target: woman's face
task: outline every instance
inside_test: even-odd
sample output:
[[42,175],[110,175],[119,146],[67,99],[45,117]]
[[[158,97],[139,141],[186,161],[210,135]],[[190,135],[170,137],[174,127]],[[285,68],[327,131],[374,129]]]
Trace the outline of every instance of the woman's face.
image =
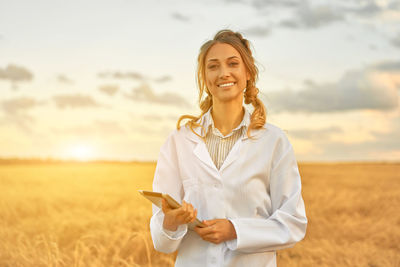
[[206,85],[212,96],[214,103],[218,102],[241,101],[243,100],[243,92],[246,86],[248,78],[250,78],[240,54],[233,46],[223,43],[215,43],[209,50],[206,56],[205,63],[205,73]]

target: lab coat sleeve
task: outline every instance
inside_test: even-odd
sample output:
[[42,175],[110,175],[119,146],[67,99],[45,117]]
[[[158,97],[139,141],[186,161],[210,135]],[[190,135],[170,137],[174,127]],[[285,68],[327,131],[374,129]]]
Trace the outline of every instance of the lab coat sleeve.
[[272,206],[272,213],[270,217],[266,218],[238,218],[230,220],[234,226],[238,238],[227,242],[227,247],[232,250],[249,253],[253,253],[271,251],[291,247],[297,242],[303,239],[305,235],[307,223],[304,202],[301,195],[301,180],[293,150],[291,145],[284,133],[277,143],[273,155],[270,177],[270,191]]
[[[177,159],[176,148],[172,135],[171,135],[162,147],[158,159],[153,182],[153,191],[158,192],[166,193],[168,194],[181,203],[183,192],[182,183],[179,176]],[[171,253],[177,250],[182,239],[187,232],[187,224],[180,225],[175,232],[164,229],[163,226],[164,214],[161,209],[154,205],[153,206],[153,215],[150,221],[150,230],[154,247],[158,251],[166,253]]]

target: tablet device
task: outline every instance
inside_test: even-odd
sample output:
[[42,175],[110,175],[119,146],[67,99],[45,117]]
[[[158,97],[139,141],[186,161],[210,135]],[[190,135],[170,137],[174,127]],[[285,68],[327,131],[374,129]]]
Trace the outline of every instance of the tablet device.
[[[157,192],[139,190],[139,193],[149,200],[155,205],[161,209],[162,209],[162,199],[165,199],[170,206],[171,208],[175,209],[181,207],[181,204],[179,203],[169,195]],[[197,217],[194,222],[193,222],[187,225],[190,227],[188,228],[193,230],[193,228],[197,226],[200,227],[205,227],[205,226]]]

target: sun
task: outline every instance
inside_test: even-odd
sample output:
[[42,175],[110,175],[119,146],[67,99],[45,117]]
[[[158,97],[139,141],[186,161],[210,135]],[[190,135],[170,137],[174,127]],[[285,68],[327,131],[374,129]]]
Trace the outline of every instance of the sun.
[[94,149],[92,146],[85,144],[74,144],[76,145],[71,145],[66,151],[66,153],[65,153],[68,158],[71,158],[76,159],[82,161],[86,161],[94,158]]

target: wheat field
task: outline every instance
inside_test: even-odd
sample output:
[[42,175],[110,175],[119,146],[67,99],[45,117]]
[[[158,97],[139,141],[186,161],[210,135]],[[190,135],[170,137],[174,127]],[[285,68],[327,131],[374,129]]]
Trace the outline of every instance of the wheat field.
[[[158,266],[173,266],[176,254],[168,255],[157,252],[153,249],[148,227],[151,214],[151,204],[139,195],[138,189],[150,190],[155,167],[154,163],[9,163],[0,165],[0,267],[35,266],[71,267]],[[292,248],[278,251],[278,266],[364,266],[369,267],[392,266],[400,266],[400,164],[378,163],[354,163],[326,164],[300,164],[303,187],[303,196],[309,221],[306,238]]]

